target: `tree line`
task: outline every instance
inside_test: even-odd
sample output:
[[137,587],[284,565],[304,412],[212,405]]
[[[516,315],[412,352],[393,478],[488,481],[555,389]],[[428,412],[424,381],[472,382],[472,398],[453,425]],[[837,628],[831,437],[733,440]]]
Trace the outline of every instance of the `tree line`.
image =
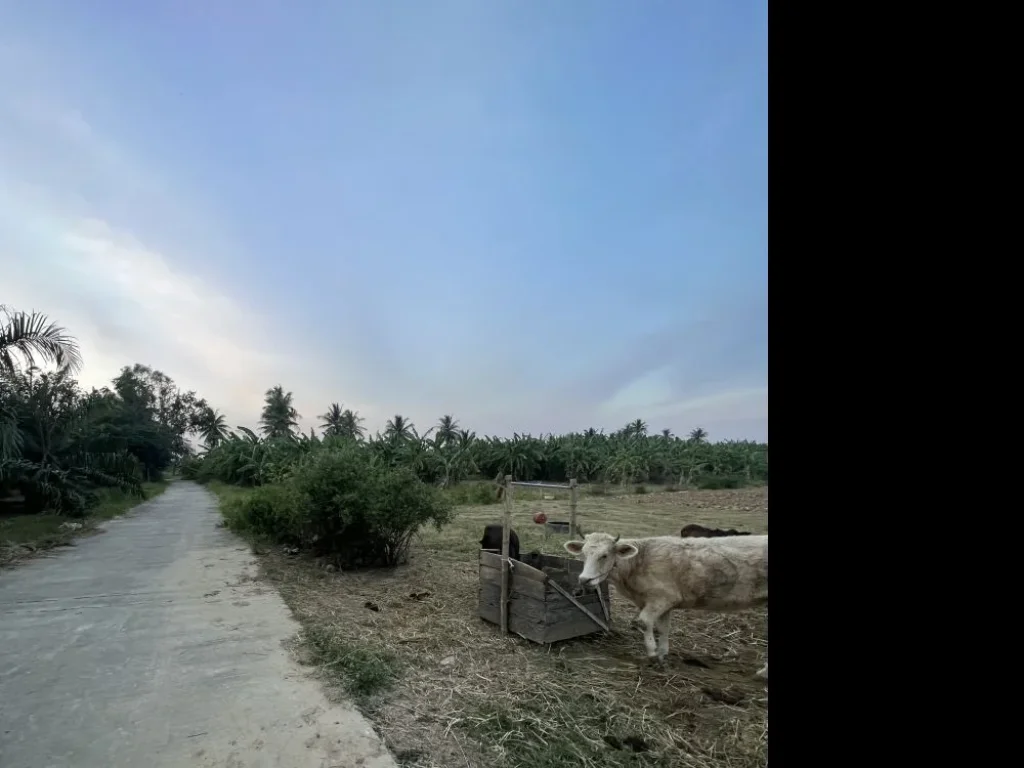
[[[77,339],[41,313],[16,311],[0,305],[0,497],[20,492],[30,510],[50,509],[69,516],[85,514],[98,487],[110,486],[141,495],[141,481],[158,479],[172,467],[197,480],[215,480],[243,486],[260,486],[284,480],[310,455],[330,449],[363,450],[372,466],[403,467],[424,483],[450,488],[473,478],[494,479],[510,473],[518,480],[562,482],[571,477],[591,483],[659,483],[708,487],[768,481],[767,444],[748,441],[709,442],[707,433],[698,428],[682,439],[666,429],[652,435],[642,419],[607,434],[594,428],[563,435],[516,434],[509,438],[476,435],[448,413],[423,432],[401,413],[388,420],[383,430],[369,436],[359,413],[332,402],[319,418],[320,432],[300,433],[293,394],[280,385],[267,389],[257,431],[242,426],[231,428],[224,415],[193,391],[184,391],[165,373],[141,364],[124,367],[108,386],[85,391],[74,377],[83,365]],[[51,364],[55,370],[42,370],[38,364]]]

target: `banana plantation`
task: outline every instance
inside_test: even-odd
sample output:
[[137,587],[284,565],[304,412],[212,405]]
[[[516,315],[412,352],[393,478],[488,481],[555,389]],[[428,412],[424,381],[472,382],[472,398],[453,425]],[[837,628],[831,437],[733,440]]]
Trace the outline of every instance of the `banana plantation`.
[[656,435],[647,434],[647,424],[638,420],[609,435],[591,428],[581,433],[536,436],[515,434],[512,438],[481,437],[461,427],[453,416],[444,416],[422,435],[411,422],[397,414],[383,432],[366,438],[359,426],[359,417],[334,403],[324,416],[323,436],[290,433],[276,421],[294,421],[294,414],[290,415],[290,394],[276,388],[267,392],[267,405],[262,423],[263,437],[246,428],[210,436],[213,443],[203,455],[183,462],[182,470],[187,476],[247,486],[256,486],[283,481],[310,454],[346,444],[361,444],[375,463],[412,469],[422,481],[448,488],[470,479],[496,479],[510,473],[516,480],[562,482],[572,478],[587,483],[697,485],[705,487],[715,478],[736,484],[768,482],[767,445],[748,441],[709,443],[703,430],[697,429],[683,440],[666,430]]

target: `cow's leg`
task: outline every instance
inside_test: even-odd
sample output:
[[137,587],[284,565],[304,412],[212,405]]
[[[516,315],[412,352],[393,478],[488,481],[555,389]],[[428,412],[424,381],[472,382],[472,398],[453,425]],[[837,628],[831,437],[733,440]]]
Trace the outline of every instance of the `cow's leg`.
[[669,638],[671,623],[671,611],[666,611],[656,622],[655,627],[657,634],[657,654],[659,659],[663,660],[667,657],[669,649]]
[[648,603],[643,609],[638,617],[643,627],[644,640],[648,658],[652,660],[659,660],[658,647],[654,634],[655,626],[663,619],[663,614],[668,613],[662,607],[656,604]]

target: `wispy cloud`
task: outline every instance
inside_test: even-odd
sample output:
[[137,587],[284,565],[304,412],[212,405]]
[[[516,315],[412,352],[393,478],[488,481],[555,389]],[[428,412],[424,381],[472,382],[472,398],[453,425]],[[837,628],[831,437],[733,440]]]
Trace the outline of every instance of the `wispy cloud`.
[[[399,411],[423,427],[450,411],[479,433],[617,427],[637,417],[681,432],[700,425],[719,438],[767,435],[766,190],[763,65],[746,52],[761,33],[759,12],[734,36],[735,15],[712,4],[641,18],[598,2],[584,30],[565,11],[496,9],[411,11],[399,21],[380,11],[335,10],[303,20],[268,2],[222,35],[207,16],[147,6],[131,16],[132,35],[114,34],[113,19],[67,9],[58,38],[41,35],[53,22],[30,5],[1,12],[0,54],[0,301],[45,312],[80,337],[86,360],[84,382],[101,386],[134,361],[158,367],[223,410],[234,424],[254,425],[266,389],[278,383],[294,392],[307,429],[333,400],[361,410],[371,430]],[[270,43],[282,56],[254,73],[240,63]],[[610,64],[606,47],[620,38],[627,54]],[[522,29],[544,30],[525,41]],[[167,46],[169,24],[179,44]]]

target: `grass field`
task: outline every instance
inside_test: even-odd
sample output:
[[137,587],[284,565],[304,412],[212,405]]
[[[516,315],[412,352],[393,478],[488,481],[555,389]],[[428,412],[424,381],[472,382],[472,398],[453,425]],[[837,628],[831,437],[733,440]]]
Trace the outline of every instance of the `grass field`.
[[[94,533],[100,523],[119,516],[142,502],[138,499],[113,489],[99,489],[100,503],[84,518],[74,519],[52,514],[19,514],[0,517],[0,568],[37,555],[53,548],[70,545],[75,538]],[[168,482],[143,483],[147,499],[159,495],[167,488]],[[61,526],[67,523],[81,523],[82,527],[74,530]]]
[[[455,522],[441,531],[423,530],[414,544],[410,564],[394,570],[334,573],[308,559],[257,545],[264,577],[275,583],[304,627],[305,642],[298,647],[305,661],[318,665],[327,687],[355,699],[373,720],[404,767],[447,768],[454,766],[521,766],[525,768],[564,766],[645,766],[762,768],[767,762],[767,684],[754,677],[767,652],[767,610],[755,610],[734,614],[673,613],[670,657],[664,669],[646,667],[641,633],[628,625],[637,610],[624,599],[612,597],[613,631],[544,647],[513,635],[503,639],[497,627],[477,618],[478,544],[484,524],[501,521],[501,505],[461,508]],[[676,534],[688,522],[767,533],[767,487],[736,490],[659,492],[631,495],[580,495],[578,522],[583,529],[630,536]],[[532,549],[561,554],[566,535],[545,538],[531,517],[543,510],[550,520],[568,519],[567,493],[546,501],[538,491],[516,492],[514,524],[524,553]],[[221,495],[239,490],[214,487]]]

